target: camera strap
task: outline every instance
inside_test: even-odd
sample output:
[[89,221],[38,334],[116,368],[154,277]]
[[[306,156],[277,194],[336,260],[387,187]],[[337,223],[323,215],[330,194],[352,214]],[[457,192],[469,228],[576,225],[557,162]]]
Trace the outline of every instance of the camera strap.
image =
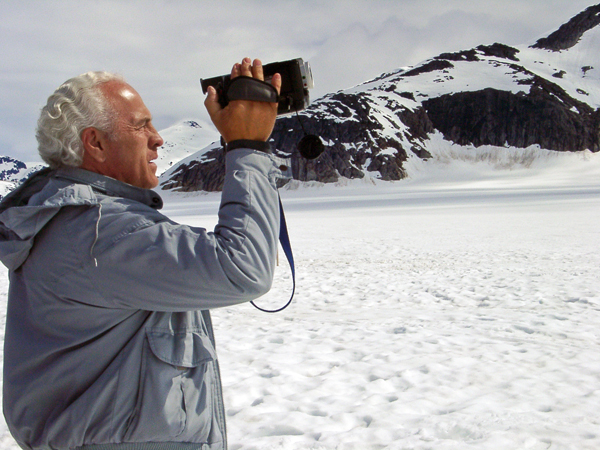
[[256,305],[254,301],[250,302],[254,307],[263,312],[274,313],[282,311],[290,305],[294,297],[296,284],[295,279],[295,268],[293,255],[283,208],[280,196],[278,194],[280,214],[280,224],[279,241],[290,266],[293,284],[291,296],[287,303],[283,306],[274,310],[270,310],[262,308]]

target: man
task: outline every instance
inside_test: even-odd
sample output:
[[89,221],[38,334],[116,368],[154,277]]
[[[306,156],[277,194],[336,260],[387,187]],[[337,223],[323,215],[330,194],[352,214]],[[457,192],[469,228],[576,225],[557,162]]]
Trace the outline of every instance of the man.
[[[10,283],[5,341],[3,407],[9,429],[22,448],[40,450],[226,450],[225,416],[209,309],[249,301],[269,291],[275,263],[280,214],[274,180],[281,174],[268,153],[267,141],[275,122],[277,103],[234,101],[222,109],[214,89],[210,88],[204,105],[227,144],[226,173],[218,224],[213,234],[197,228],[177,224],[158,212],[163,200],[149,189],[158,185],[154,160],[163,141],[152,124],[152,117],[137,92],[121,78],[105,73],[88,73],[67,81],[49,99],[37,125],[40,154],[51,167],[38,172],[0,204],[0,257],[9,269]],[[263,80],[261,61],[246,59],[232,68],[232,79],[241,75]],[[271,84],[279,91],[282,79],[275,75]]]

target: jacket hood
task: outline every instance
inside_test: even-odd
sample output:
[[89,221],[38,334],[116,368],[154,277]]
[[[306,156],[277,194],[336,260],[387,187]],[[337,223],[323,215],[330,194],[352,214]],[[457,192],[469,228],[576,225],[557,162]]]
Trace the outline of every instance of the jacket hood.
[[65,206],[97,206],[100,202],[94,190],[110,195],[121,195],[141,201],[157,209],[162,208],[162,199],[153,191],[138,188],[98,174],[75,168],[66,168],[55,170],[45,168],[33,174],[20,186],[3,199],[0,205],[0,259],[9,270],[15,270],[23,264],[28,257],[36,236],[53,217]]

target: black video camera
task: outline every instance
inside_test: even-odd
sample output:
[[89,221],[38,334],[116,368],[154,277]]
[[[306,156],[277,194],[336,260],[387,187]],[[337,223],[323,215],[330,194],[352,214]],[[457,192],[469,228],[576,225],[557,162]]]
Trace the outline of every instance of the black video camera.
[[[282,83],[280,93],[277,99],[278,105],[277,116],[298,112],[307,108],[310,102],[308,89],[312,89],[314,84],[310,66],[308,62],[304,62],[301,58],[291,60],[267,64],[263,66],[263,70],[265,81],[270,84],[272,77],[275,73],[279,73],[282,79]],[[216,90],[218,94],[220,104],[224,107],[230,102],[227,94],[231,83],[231,79],[230,75],[223,75],[207,79],[200,80],[203,93],[206,94],[208,87],[213,86]]]

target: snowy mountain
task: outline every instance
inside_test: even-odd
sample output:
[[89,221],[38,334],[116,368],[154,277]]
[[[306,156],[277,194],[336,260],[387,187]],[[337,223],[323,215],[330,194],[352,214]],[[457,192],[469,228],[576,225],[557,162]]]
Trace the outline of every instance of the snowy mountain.
[[157,172],[158,175],[162,174],[174,164],[181,161],[191,154],[195,154],[200,151],[212,142],[219,139],[219,135],[214,127],[204,127],[196,121],[192,120],[184,120],[166,129],[160,131],[161,136],[165,142],[158,152],[159,158],[155,161],[158,167]]
[[29,166],[25,163],[7,156],[0,156],[0,200],[7,194],[23,181],[34,171],[41,169],[43,166],[40,164],[29,164]]
[[[294,179],[302,181],[335,182],[342,178],[371,178],[385,180],[397,180],[410,176],[411,171],[427,162],[452,155],[473,160],[504,158],[503,165],[545,156],[556,151],[599,151],[600,146],[600,4],[586,9],[549,35],[532,44],[513,47],[497,43],[454,53],[444,53],[413,67],[398,69],[350,89],[327,95],[319,99],[297,117],[279,118],[272,137],[280,156],[291,157]],[[168,170],[161,178],[162,188],[186,191],[200,190],[213,191],[221,189],[223,179],[223,166],[218,144],[213,144]],[[303,127],[306,132],[319,135],[328,147],[317,160],[307,161],[299,156],[296,146],[304,134]]]

